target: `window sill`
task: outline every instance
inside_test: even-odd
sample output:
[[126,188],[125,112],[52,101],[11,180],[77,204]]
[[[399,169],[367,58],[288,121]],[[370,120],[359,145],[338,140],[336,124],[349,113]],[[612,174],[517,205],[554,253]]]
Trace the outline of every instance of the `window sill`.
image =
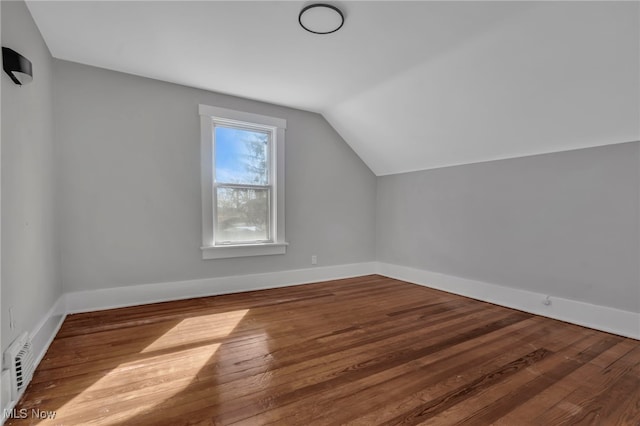
[[218,259],[255,256],[285,254],[288,243],[282,243],[245,244],[233,245],[224,245],[201,247],[203,259]]

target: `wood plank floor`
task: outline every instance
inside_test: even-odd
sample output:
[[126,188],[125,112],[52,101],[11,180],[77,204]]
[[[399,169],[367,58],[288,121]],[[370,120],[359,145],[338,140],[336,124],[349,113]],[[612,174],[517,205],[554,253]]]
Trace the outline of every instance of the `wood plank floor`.
[[[331,424],[382,425],[564,425],[569,424],[640,425],[640,342],[382,277],[370,276],[285,288],[140,306],[68,316],[17,408],[30,412],[26,419],[10,419],[6,424],[123,425],[324,425]],[[53,420],[39,420],[31,416],[31,409],[57,412]]]

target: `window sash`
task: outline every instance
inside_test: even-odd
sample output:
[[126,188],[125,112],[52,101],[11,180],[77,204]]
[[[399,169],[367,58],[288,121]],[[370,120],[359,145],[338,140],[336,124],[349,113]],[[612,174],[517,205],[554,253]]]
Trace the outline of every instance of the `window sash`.
[[[276,145],[274,137],[275,133],[273,128],[247,123],[239,123],[228,120],[213,118],[211,127],[212,133],[212,187],[212,231],[213,229],[212,241],[214,246],[246,245],[275,242],[276,228],[277,224],[276,221],[277,215],[275,210],[278,203],[274,201],[274,197],[277,192],[274,187],[276,168],[274,162],[276,157],[274,151]],[[267,159],[266,163],[267,173],[267,185],[251,184],[244,184],[221,182],[216,179],[216,161],[215,157],[216,149],[216,141],[215,135],[217,126],[236,129],[262,132],[267,134]],[[267,216],[266,220],[267,232],[267,240],[243,241],[238,240],[224,241],[218,241],[216,234],[218,226],[218,188],[267,190]]]
[[[262,126],[245,123],[240,124],[225,120],[214,118],[212,126],[212,168],[214,184],[218,182],[216,177],[217,173],[215,154],[216,152],[216,127],[220,127],[264,133],[267,135],[267,151],[266,155],[267,181],[267,185],[273,185],[274,180],[274,171],[275,167],[274,160],[275,159],[273,151],[274,143],[274,133],[273,129]],[[220,184],[227,184],[231,185],[232,183],[219,181]],[[240,184],[243,185],[251,185],[249,184]]]
[[[233,184],[220,184],[214,183],[213,188],[213,233],[214,231],[213,239],[214,245],[218,246],[239,245],[246,244],[269,243],[274,243],[274,231],[273,208],[272,196],[273,192],[271,185],[255,185]],[[245,189],[266,190],[267,196],[266,226],[267,230],[267,239],[259,240],[230,240],[218,241],[216,234],[218,219],[218,189],[225,189],[223,188],[236,189]]]

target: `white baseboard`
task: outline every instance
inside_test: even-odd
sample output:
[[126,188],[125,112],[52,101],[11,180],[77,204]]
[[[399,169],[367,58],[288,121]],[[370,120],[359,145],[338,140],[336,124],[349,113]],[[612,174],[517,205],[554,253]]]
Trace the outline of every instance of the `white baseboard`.
[[67,313],[74,313],[85,312],[176,300],[280,287],[374,274],[376,269],[376,262],[361,263],[320,267],[236,276],[211,278],[183,281],[129,286],[87,291],[65,293]]
[[36,365],[38,365],[43,358],[47,350],[61,326],[66,316],[65,295],[61,295],[58,299],[47,313],[34,328],[30,335],[31,341],[35,356]]
[[640,339],[640,313],[636,313],[598,305],[557,297],[550,295],[551,305],[546,305],[542,303],[548,294],[539,293],[492,284],[428,271],[399,265],[377,262],[377,273],[381,275],[472,298],[515,309],[619,335],[636,339]]

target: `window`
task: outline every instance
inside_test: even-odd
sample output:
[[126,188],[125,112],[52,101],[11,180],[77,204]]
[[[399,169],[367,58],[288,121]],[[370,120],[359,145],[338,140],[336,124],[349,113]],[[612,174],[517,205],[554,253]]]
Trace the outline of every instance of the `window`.
[[204,105],[200,105],[201,127],[203,242],[202,247],[203,259],[210,259],[262,255],[285,254],[287,244],[284,238],[284,135],[286,120]]

